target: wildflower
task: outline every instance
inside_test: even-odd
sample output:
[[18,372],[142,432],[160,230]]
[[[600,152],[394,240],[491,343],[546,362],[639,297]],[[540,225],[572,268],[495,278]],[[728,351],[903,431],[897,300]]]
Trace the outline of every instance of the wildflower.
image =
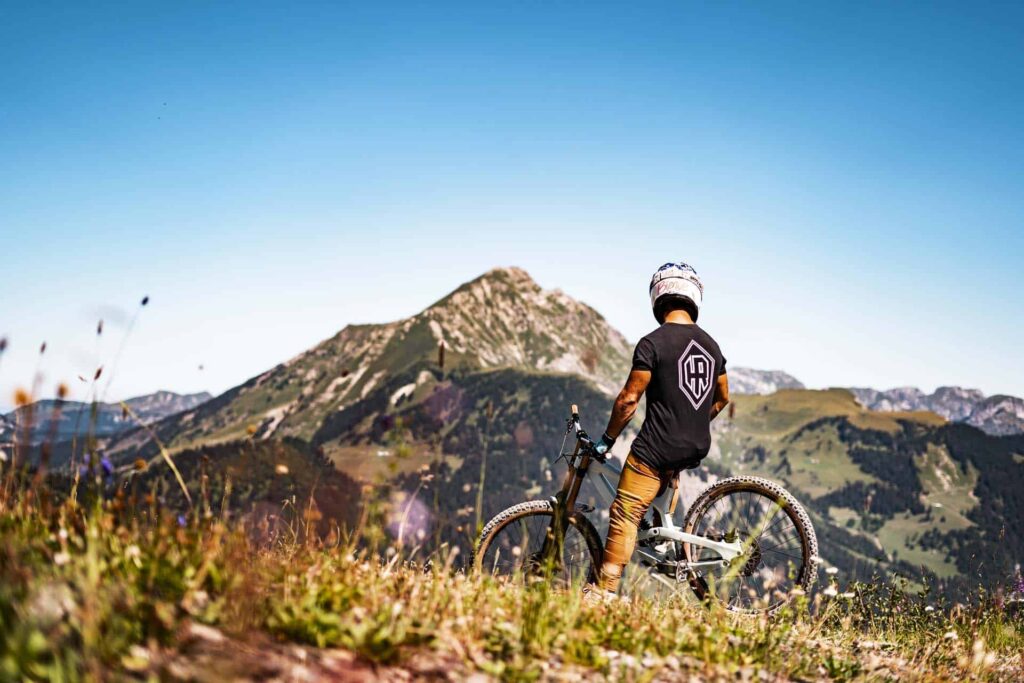
[[835,597],[838,593],[838,592],[834,585],[830,585],[830,586],[823,590],[822,594],[829,597]]
[[134,544],[132,544],[127,547],[125,551],[126,557],[132,559],[136,559],[141,556],[141,552],[138,546]]
[[955,631],[949,631],[944,634],[943,638],[947,640],[954,641],[960,639]]
[[101,459],[101,466],[105,474],[109,476],[113,474],[114,468],[113,464],[108,456],[104,455]]
[[810,561],[815,564],[821,564],[825,561],[819,556],[815,555],[810,558]]
[[66,552],[62,551],[55,554],[53,558],[54,563],[58,566],[62,566],[66,564],[70,561],[70,555]]
[[179,514],[177,517],[177,524],[181,527],[185,527],[187,522],[186,518],[184,514]]
[[838,573],[838,568],[834,566],[825,569],[825,572],[830,575],[834,575]]
[[935,610],[935,608],[931,605],[929,605],[925,607],[924,611],[927,612],[934,612]]
[[845,592],[841,594],[840,593],[839,597],[845,599],[850,600],[854,598],[856,593],[852,592]]

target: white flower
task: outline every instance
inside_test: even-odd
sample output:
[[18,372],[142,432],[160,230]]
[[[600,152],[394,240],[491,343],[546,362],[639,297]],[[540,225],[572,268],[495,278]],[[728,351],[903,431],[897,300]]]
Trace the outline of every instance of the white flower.
[[926,606],[924,611],[927,612],[931,612],[935,611],[935,608],[933,606],[929,605],[927,606]]
[[55,554],[53,559],[54,563],[58,566],[62,566],[66,564],[70,561],[70,555],[66,552],[62,551]]
[[58,538],[63,541],[66,541],[68,537],[68,533],[66,529],[65,528],[61,528],[58,533]]
[[830,597],[835,597],[838,593],[837,589],[833,586],[830,586],[822,591],[823,595]]
[[810,561],[815,564],[821,564],[825,561],[819,556],[815,555],[810,558]]
[[856,596],[854,592],[845,592],[841,594],[838,596],[844,599],[852,599]]
[[957,633],[953,631],[949,631],[944,634],[943,638],[947,640],[955,641],[959,639]]
[[133,543],[126,548],[125,553],[128,558],[133,559],[140,558],[141,552],[138,546]]
[[834,566],[825,569],[826,574],[834,575],[838,573],[838,568]]

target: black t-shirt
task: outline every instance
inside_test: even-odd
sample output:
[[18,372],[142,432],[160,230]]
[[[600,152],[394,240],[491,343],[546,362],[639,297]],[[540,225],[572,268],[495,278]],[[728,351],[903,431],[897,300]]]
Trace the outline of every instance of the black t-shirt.
[[710,450],[710,415],[717,377],[726,372],[726,361],[714,339],[697,325],[666,323],[639,341],[634,352],[632,368],[651,372],[651,379],[646,391],[646,416],[640,431],[632,446],[634,455],[653,468],[660,470],[674,470],[695,466]]

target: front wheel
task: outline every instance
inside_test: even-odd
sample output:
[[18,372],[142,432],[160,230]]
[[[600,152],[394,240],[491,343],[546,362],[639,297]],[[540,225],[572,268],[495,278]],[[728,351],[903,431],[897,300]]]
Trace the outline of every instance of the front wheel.
[[547,577],[566,586],[577,585],[593,580],[600,566],[603,550],[599,534],[587,518],[578,512],[569,513],[568,524],[558,553],[558,540],[554,534],[555,504],[547,499],[521,503],[504,510],[487,523],[483,529],[475,552],[473,565],[476,571],[498,576],[515,578],[537,576]]
[[[809,590],[817,575],[817,539],[807,513],[791,494],[774,482],[759,477],[741,476],[720,480],[702,493],[691,507],[684,522],[685,532],[718,540],[737,540],[742,543],[744,553],[726,566],[712,566],[690,572],[690,584],[699,599],[718,599],[731,611],[751,614],[776,612],[796,595]],[[683,543],[684,557],[691,562],[711,561],[719,557],[715,551],[691,544]]]

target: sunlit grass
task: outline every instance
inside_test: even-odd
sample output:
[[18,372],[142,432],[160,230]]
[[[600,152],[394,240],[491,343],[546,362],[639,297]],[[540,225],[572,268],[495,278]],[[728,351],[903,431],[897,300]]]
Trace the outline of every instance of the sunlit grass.
[[101,677],[111,670],[147,672],[150,651],[174,651],[182,623],[209,623],[230,637],[241,638],[254,631],[314,647],[344,648],[371,662],[400,665],[411,653],[432,649],[456,658],[466,673],[475,670],[510,679],[530,680],[567,668],[616,677],[639,678],[661,671],[687,670],[721,678],[758,670],[795,678],[879,676],[1012,678],[1020,673],[1023,631],[991,601],[972,609],[956,608],[924,596],[911,597],[896,589],[860,586],[837,588],[774,619],[741,618],[678,598],[634,598],[606,606],[586,607],[575,592],[557,590],[542,582],[526,586],[466,575],[457,569],[458,554],[442,550],[418,563],[403,559],[415,551],[372,553],[351,539],[326,544],[290,530],[260,544],[219,518],[185,519],[153,508],[131,511],[101,501],[84,510],[70,502],[49,510],[11,495],[0,506],[0,673],[3,679]]

